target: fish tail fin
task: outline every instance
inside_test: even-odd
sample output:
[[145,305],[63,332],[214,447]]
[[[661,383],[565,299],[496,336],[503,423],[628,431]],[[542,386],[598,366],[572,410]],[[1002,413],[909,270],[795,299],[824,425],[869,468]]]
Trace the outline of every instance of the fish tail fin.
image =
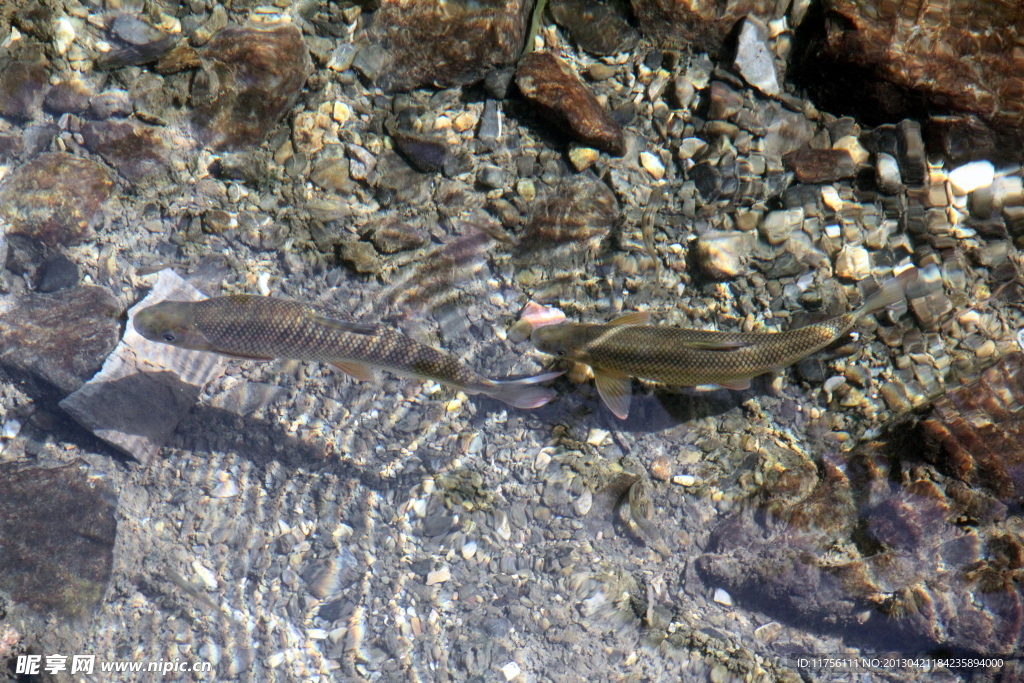
[[539,407],[551,401],[556,395],[555,391],[547,387],[535,386],[540,383],[560,376],[564,372],[550,372],[522,379],[498,381],[492,380],[481,381],[480,392],[486,395],[521,409],[530,409]]
[[855,311],[853,318],[857,319],[876,312],[905,299],[907,287],[917,278],[917,269],[912,267],[906,270],[882,284],[881,288],[867,299],[860,308]]

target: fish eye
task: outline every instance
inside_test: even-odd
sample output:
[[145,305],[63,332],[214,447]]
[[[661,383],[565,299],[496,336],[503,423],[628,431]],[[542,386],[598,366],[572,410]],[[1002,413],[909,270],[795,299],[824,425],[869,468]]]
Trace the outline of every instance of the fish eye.
[[168,331],[162,334],[162,338],[165,342],[172,343],[177,339],[176,335],[172,332]]

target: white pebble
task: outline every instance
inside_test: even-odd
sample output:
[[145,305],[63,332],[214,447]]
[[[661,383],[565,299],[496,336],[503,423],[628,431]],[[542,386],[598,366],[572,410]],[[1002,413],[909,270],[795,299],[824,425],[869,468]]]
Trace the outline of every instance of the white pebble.
[[239,494],[239,488],[232,479],[227,479],[222,481],[210,492],[210,496],[214,498],[228,498],[233,497]]
[[677,475],[672,478],[672,482],[675,484],[688,487],[696,484],[696,478],[692,475]]
[[213,590],[217,588],[217,581],[216,576],[213,571],[201,564],[199,560],[194,560],[191,565],[196,574],[208,589]]
[[644,169],[656,180],[661,180],[665,174],[665,168],[658,156],[649,152],[641,152],[639,156],[639,160]]
[[579,516],[586,516],[592,508],[593,498],[591,491],[585,488],[578,498],[574,502],[574,509]]
[[714,593],[713,600],[718,603],[724,605],[729,606],[733,605],[733,601],[729,593],[723,589],[717,588]]
[[952,189],[955,194],[965,195],[978,189],[988,187],[994,181],[994,165],[988,161],[975,161],[963,165],[955,169],[948,174],[948,180]]
[[440,569],[428,573],[425,583],[428,587],[434,585],[448,581],[452,577],[448,569]]
[[514,661],[507,664],[500,669],[505,677],[506,681],[511,681],[518,677],[521,673],[521,667]]
[[841,235],[841,229],[839,225],[831,224],[833,225],[827,225],[824,230],[827,237],[835,239]]
[[842,209],[843,203],[836,188],[830,185],[826,185],[821,188],[821,194],[823,202],[834,211],[838,211]]
[[475,541],[469,541],[462,546],[461,552],[462,556],[465,560],[469,560],[473,558],[476,553],[478,546]]
[[16,418],[10,418],[4,422],[2,428],[2,432],[0,432],[0,437],[7,439],[13,439],[19,434],[22,426],[21,422]]
[[55,21],[54,40],[54,44],[59,55],[63,55],[67,52],[76,37],[76,33],[74,25],[68,17],[61,17]]

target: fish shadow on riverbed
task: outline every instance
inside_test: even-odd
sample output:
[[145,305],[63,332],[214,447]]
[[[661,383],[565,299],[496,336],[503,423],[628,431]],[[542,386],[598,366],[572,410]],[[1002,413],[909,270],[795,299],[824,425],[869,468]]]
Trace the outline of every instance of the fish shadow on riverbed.
[[[727,389],[701,390],[690,387],[673,387],[645,385],[634,381],[629,416],[624,420],[618,419],[603,403],[593,383],[573,384],[566,380],[560,380],[554,385],[559,395],[550,403],[529,413],[546,423],[559,423],[572,422],[583,427],[598,427],[622,432],[645,433],[664,431],[693,420],[723,414],[737,407],[754,396],[772,393],[770,375],[751,380],[751,389],[740,391]],[[490,408],[491,399],[479,399],[482,407]],[[501,405],[494,401],[494,407]]]

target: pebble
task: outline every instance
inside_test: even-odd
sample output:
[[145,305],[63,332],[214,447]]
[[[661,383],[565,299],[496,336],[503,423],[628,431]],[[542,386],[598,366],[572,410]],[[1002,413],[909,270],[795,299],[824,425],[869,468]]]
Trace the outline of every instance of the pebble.
[[788,153],[782,157],[784,165],[794,172],[799,182],[812,184],[830,182],[856,176],[857,167],[853,157],[846,149],[817,149],[807,148]]
[[641,152],[639,155],[639,160],[642,167],[656,180],[660,180],[664,178],[666,170],[659,156],[649,152]]
[[236,483],[231,479],[225,479],[218,484],[210,493],[211,498],[230,498],[238,495],[240,491]]
[[513,661],[505,665],[500,669],[506,681],[512,681],[521,675],[521,668],[519,664]]
[[692,475],[677,475],[672,477],[671,482],[677,485],[689,487],[696,485],[696,478]]
[[771,211],[766,214],[758,226],[758,230],[761,235],[769,244],[778,245],[788,240],[793,231],[801,227],[804,220],[804,210],[801,206],[794,209]]
[[43,293],[49,293],[73,287],[78,283],[79,275],[78,265],[62,253],[57,253],[47,259],[40,268],[39,283],[36,290]]
[[715,279],[726,280],[737,277],[744,272],[746,261],[752,245],[751,233],[733,232],[709,231],[698,238],[696,245],[698,262],[707,275]]
[[442,568],[442,569],[429,572],[425,581],[425,585],[430,586],[448,581],[451,577],[450,571],[446,568]]
[[574,500],[573,507],[576,513],[580,516],[586,516],[591,510],[593,503],[593,495],[589,489],[584,489],[582,493]]
[[739,35],[734,66],[745,81],[765,94],[771,96],[778,95],[781,91],[774,65],[774,58],[767,45],[768,30],[764,23],[751,14],[744,19]]
[[721,588],[716,588],[714,592],[713,600],[717,603],[727,606],[733,606],[733,601],[731,595],[725,590]]
[[963,165],[951,171],[948,175],[948,181],[955,195],[966,195],[979,189],[989,187],[994,181],[994,165],[988,161],[975,161]]
[[890,195],[896,195],[902,190],[903,186],[902,179],[898,163],[894,156],[884,153],[878,153],[876,157],[876,176],[879,188],[883,192]]
[[871,270],[871,262],[869,253],[865,248],[856,246],[846,245],[840,251],[836,258],[835,267],[836,275],[843,278],[859,281],[869,277]]
[[571,163],[577,171],[581,172],[592,166],[597,162],[600,157],[600,152],[592,147],[576,145],[571,145],[568,154]]

